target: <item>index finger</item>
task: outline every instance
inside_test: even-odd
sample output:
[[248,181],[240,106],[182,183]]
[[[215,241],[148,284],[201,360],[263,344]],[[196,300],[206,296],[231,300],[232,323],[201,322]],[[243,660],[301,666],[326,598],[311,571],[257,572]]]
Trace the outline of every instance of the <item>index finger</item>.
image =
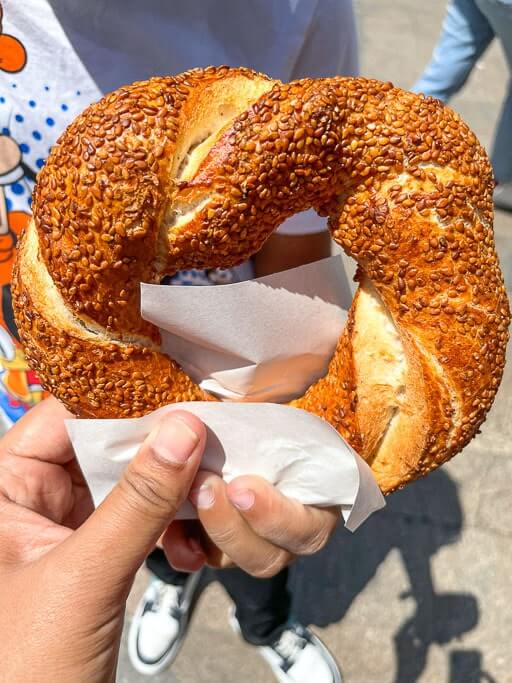
[[74,458],[74,454],[65,425],[65,420],[74,417],[57,399],[51,397],[46,399],[33,408],[14,425],[4,436],[0,442],[0,457],[8,455],[39,460],[45,462],[60,464],[65,464]]
[[321,508],[303,505],[296,500],[285,496],[263,478],[247,474],[232,480],[227,487],[227,496],[231,503],[236,506],[243,518],[258,535],[279,547],[283,548],[296,555],[313,554],[323,547],[333,532],[340,518],[340,511],[338,507]]

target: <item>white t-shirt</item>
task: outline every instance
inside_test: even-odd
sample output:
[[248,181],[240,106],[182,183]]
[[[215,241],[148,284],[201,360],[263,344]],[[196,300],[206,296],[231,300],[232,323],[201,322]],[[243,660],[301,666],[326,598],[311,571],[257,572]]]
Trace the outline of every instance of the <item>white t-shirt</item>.
[[[21,147],[24,162],[35,174],[44,161],[52,144],[65,126],[87,105],[105,93],[127,83],[154,75],[178,73],[193,67],[220,64],[250,67],[285,81],[308,76],[354,75],[357,70],[357,42],[352,5],[349,0],[193,0],[26,0],[4,0],[3,33],[16,38],[25,47],[26,59],[24,67],[14,72],[2,72],[0,84],[0,132],[11,135]],[[23,190],[6,185],[5,194],[14,209],[27,210],[32,181],[30,172],[21,182]]]
[[[10,275],[16,237],[29,219],[33,183],[58,135],[89,103],[123,84],[161,74],[175,74],[193,67],[215,64],[250,67],[285,81],[307,76],[354,75],[357,70],[357,42],[351,0],[143,0],[2,0],[3,12],[0,40],[0,286],[2,290],[1,323],[14,334],[10,296]],[[20,348],[8,335],[0,330],[0,417],[7,423],[16,419],[42,396],[36,376],[28,371]],[[289,235],[325,229],[325,222],[311,211],[289,219],[281,230]],[[205,274],[197,273],[180,274],[182,281],[192,284],[204,284]],[[230,272],[210,273],[209,283],[229,281]],[[237,279],[247,276],[238,270]]]

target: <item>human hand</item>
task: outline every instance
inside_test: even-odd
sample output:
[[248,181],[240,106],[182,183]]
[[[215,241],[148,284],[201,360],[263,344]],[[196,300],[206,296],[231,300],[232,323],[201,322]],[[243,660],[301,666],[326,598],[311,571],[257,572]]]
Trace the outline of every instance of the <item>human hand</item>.
[[[194,483],[191,501],[197,506],[199,522],[181,521],[172,524],[161,541],[169,561],[178,569],[193,571],[198,568],[198,555],[191,552],[191,548],[200,544],[206,553],[208,565],[222,567],[236,565],[255,576],[268,577],[276,574],[297,556],[311,554],[321,549],[332,534],[340,518],[339,507],[319,508],[303,505],[282,495],[277,489],[260,477],[252,476],[239,477],[226,485],[221,478],[209,472],[200,471]],[[273,234],[254,259],[256,272],[259,277],[330,256],[330,236],[328,231],[303,235]]]
[[188,521],[174,521],[160,541],[172,566],[187,571],[197,570],[198,555],[190,550],[199,546],[203,548],[208,564],[215,567],[237,566],[254,576],[263,578],[275,575],[297,556],[313,554],[324,546],[334,531],[340,518],[340,507],[321,508],[303,505],[297,501],[284,496],[273,486],[258,476],[241,476],[227,484],[218,476],[210,472],[200,471],[193,484],[190,499],[197,508],[199,523]]
[[[177,509],[186,497],[196,473],[205,444],[205,428],[197,418],[181,410],[166,417],[148,437],[114,489],[94,513],[92,499],[70,445],[63,421],[70,414],[54,399],[48,399],[34,409],[14,426],[0,442],[0,613],[4,620],[0,644],[1,678],[11,683],[28,680],[35,683],[114,681],[126,599],[136,572],[172,519]],[[188,550],[200,566],[204,561],[204,555],[192,545]]]

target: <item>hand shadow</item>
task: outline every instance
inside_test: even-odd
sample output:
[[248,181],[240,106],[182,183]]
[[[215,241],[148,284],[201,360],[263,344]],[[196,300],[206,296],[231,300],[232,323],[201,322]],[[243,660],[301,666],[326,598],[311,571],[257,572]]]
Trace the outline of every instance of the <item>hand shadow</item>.
[[450,674],[449,683],[497,683],[496,679],[482,669],[482,655],[480,651],[476,650],[453,650],[450,654]]
[[[405,597],[412,597],[416,604],[415,613],[400,628],[394,637],[397,665],[395,683],[411,683],[417,680],[425,667],[429,648],[434,643],[444,644],[474,628],[480,619],[477,598],[470,594],[437,594],[433,585],[430,560],[441,547],[456,542],[463,525],[463,517],[457,493],[457,486],[444,471],[438,471],[389,497],[387,507],[374,515],[353,536],[341,527],[326,548],[315,556],[301,561],[294,567],[290,581],[293,597],[293,612],[302,622],[323,626],[340,621],[344,616],[359,593],[363,591],[391,550],[395,549],[399,551],[410,582],[410,590]],[[461,679],[453,678],[453,683],[462,683]]]

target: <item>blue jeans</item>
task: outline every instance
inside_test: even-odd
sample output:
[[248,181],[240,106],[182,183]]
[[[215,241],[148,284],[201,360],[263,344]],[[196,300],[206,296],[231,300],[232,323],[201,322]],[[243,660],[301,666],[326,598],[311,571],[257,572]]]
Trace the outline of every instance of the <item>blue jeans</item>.
[[[432,58],[421,77],[412,88],[413,92],[422,92],[446,102],[463,86],[477,61],[495,37],[501,41],[510,72],[512,69],[512,0],[451,0],[448,6],[440,37],[433,53]],[[500,182],[512,181],[512,84],[509,77],[508,88],[496,130],[491,157],[496,179]]]

